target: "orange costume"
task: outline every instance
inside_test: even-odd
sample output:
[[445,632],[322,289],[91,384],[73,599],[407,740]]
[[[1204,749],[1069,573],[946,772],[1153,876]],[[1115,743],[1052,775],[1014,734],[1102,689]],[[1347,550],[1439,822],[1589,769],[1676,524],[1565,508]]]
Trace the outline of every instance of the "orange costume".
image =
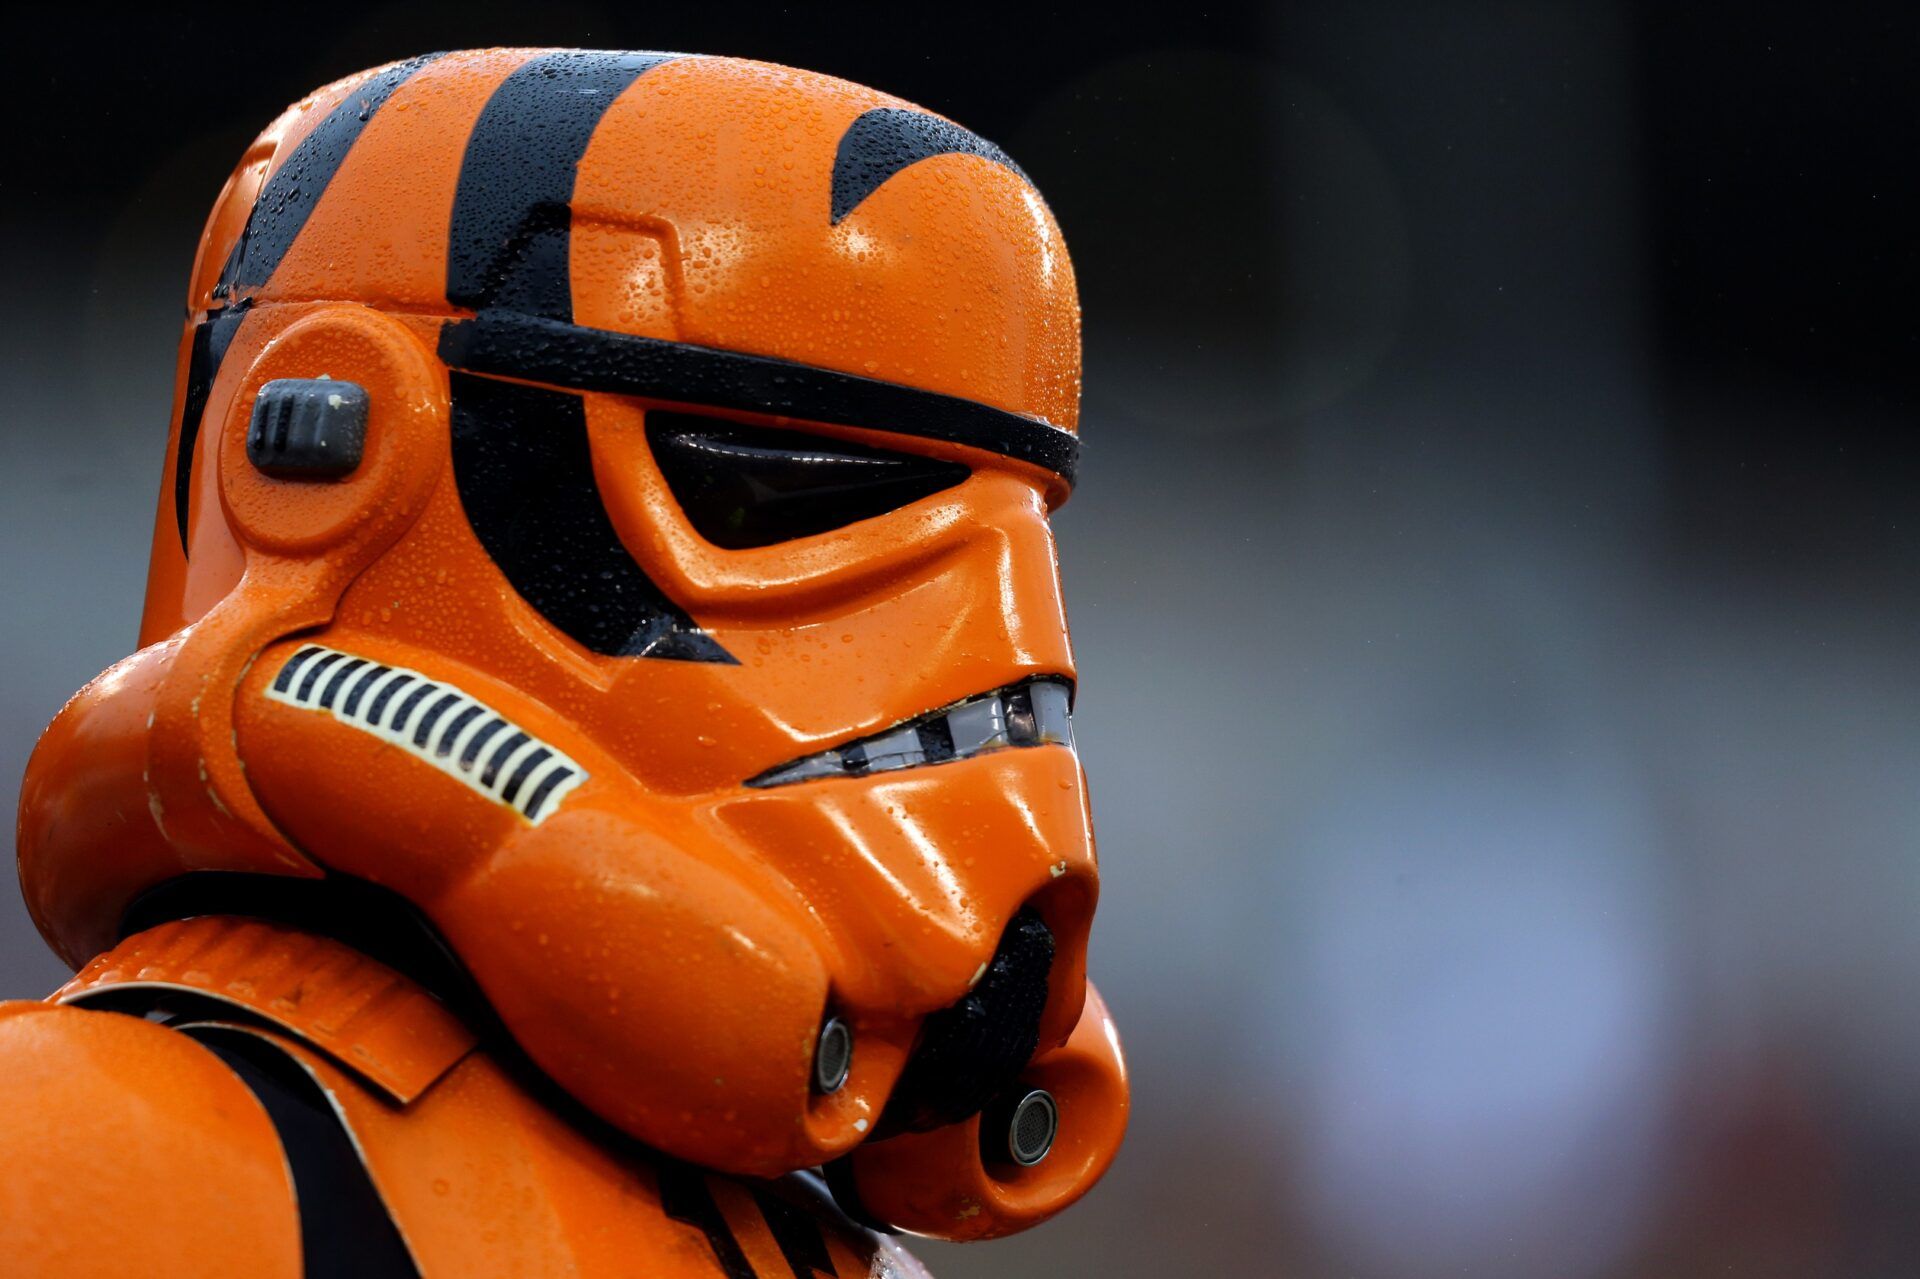
[[350,77],[293,106],[251,146],[214,207],[195,263],[139,650],[84,688],[45,731],[23,785],[18,842],[23,891],[41,932],[78,975],[46,1002],[0,1004],[0,1252],[9,1274],[898,1276],[921,1273],[887,1231],[975,1240],[1026,1229],[1079,1198],[1110,1164],[1125,1125],[1128,1092],[1116,1034],[1084,971],[1098,880],[1083,777],[1072,745],[1074,674],[1048,517],[1074,480],[1080,343],[1073,271],[1050,210],[1003,151],[934,114],[860,86],[760,62],[649,53],[494,50],[422,57]]

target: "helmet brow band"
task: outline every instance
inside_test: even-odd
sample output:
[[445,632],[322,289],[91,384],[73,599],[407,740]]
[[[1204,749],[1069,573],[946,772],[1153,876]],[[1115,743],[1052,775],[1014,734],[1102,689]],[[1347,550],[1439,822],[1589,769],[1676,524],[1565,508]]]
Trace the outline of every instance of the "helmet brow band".
[[451,368],[581,390],[631,395],[668,402],[776,416],[944,441],[993,452],[1052,471],[1071,487],[1077,467],[1080,441],[1067,430],[971,400],[785,360],[592,328],[507,311],[485,310],[470,320],[451,321],[441,329],[439,355]]

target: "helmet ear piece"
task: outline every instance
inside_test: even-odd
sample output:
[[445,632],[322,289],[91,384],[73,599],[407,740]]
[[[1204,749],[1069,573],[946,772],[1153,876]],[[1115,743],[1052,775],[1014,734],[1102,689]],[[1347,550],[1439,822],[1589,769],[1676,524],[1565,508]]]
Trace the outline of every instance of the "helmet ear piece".
[[443,375],[425,347],[402,322],[362,306],[329,303],[296,321],[262,348],[229,403],[218,440],[222,503],[236,535],[249,552],[321,561],[349,578],[396,538],[418,513],[447,455],[448,410]]
[[[224,516],[241,551],[243,571],[210,609],[169,641],[152,645],[134,659],[145,673],[144,725],[130,730],[146,738],[144,768],[126,771],[125,789],[153,813],[167,844],[193,850],[205,867],[217,856],[300,874],[317,873],[261,810],[237,753],[233,693],[254,657],[278,639],[329,621],[346,586],[405,532],[421,511],[447,454],[448,413],[444,377],[423,344],[400,321],[354,304],[323,304],[309,309],[265,340],[226,402],[217,437],[209,438]],[[248,437],[261,390],[275,380],[323,378],[360,387],[368,404],[360,464],[334,481],[318,482],[269,476],[248,459]],[[104,704],[126,697],[133,680],[103,680],[94,696]],[[280,323],[263,309],[255,309],[246,325]]]
[[246,439],[247,457],[256,469],[273,478],[315,481],[339,480],[351,474],[362,461],[369,401],[365,388],[354,382],[323,377],[316,379],[280,379],[264,384],[255,400]]

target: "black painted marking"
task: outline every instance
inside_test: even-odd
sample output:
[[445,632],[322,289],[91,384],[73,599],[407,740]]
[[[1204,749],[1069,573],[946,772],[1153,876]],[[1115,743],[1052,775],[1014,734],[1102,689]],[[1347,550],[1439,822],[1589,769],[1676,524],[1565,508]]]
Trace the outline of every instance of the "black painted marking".
[[[1078,463],[1079,441],[1070,431],[977,402],[908,386],[772,358],[585,327],[495,310],[442,327],[438,353],[451,368],[575,389],[631,395],[675,404],[786,417],[945,441],[1000,454],[1054,471],[1071,486]],[[459,394],[455,393],[455,445],[459,446]]]
[[272,686],[275,691],[286,692],[300,669],[307,662],[325,650],[317,646],[310,645],[297,651],[280,670]]
[[541,812],[545,800],[555,787],[575,774],[575,769],[565,766],[560,766],[549,771],[528,797],[523,810],[530,820],[536,820]]
[[542,746],[527,755],[519,764],[501,790],[501,801],[511,805],[530,776],[541,764],[552,758],[554,752],[549,748]]
[[804,1209],[757,1186],[752,1192],[754,1199],[795,1279],[816,1279],[817,1273],[836,1277],[837,1271],[828,1249],[824,1230],[815,1216]]
[[897,509],[961,483],[972,472],[963,464],[792,431],[753,427],[710,417],[653,410],[646,413],[646,430],[652,452],[673,494],[697,532],[710,543],[729,549],[765,546],[829,531]]
[[465,700],[462,694],[449,692],[436,701],[421,717],[414,730],[412,739],[415,746],[424,749],[431,735],[434,726],[449,709]]
[[367,666],[369,659],[355,658],[336,668],[333,675],[327,682],[317,701],[318,706],[330,709],[334,706],[335,700],[346,680],[350,678],[354,672]]
[[356,715],[360,704],[366,693],[378,679],[391,672],[391,667],[384,664],[380,664],[372,667],[364,673],[349,692],[341,709],[343,714],[350,717]]
[[307,1279],[417,1279],[421,1273],[336,1111],[313,1079],[281,1049],[260,1037],[243,1031],[203,1025],[184,1031],[218,1057],[258,1099],[276,1130],[293,1182],[302,1242],[303,1272]]
[[400,86],[423,67],[443,55],[435,53],[400,62],[367,79],[348,93],[300,143],[263,185],[244,228],[223,269],[213,296],[230,297],[267,283],[284,258],[369,121]]
[[486,712],[483,706],[476,704],[467,707],[452,719],[442,732],[435,751],[436,755],[444,757],[450,754],[453,745],[462,730],[474,719]]
[[838,146],[832,178],[831,222],[837,224],[891,177],[911,165],[933,156],[957,153],[981,157],[1008,170],[1032,185],[1024,171],[999,147],[957,125],[921,111],[904,108],[875,108],[858,117],[843,135]]
[[450,304],[478,309],[495,305],[560,320],[571,320],[570,250],[571,202],[579,162],[602,116],[615,99],[641,75],[675,54],[565,51],[538,56],[511,73],[495,90],[477,120],[464,154],[451,216],[447,289]]
[[439,686],[430,681],[423,681],[408,694],[396,707],[386,726],[391,732],[398,733],[403,731],[411,714],[424,699],[439,690]]
[[471,771],[485,743],[492,737],[507,726],[507,721],[496,717],[477,731],[467,744],[460,756],[459,765],[464,771]]
[[366,718],[369,725],[377,728],[381,725],[383,713],[387,705],[396,692],[414,682],[416,677],[404,672],[382,687],[369,708]]
[[489,758],[481,774],[480,783],[481,787],[492,787],[499,772],[513,752],[530,740],[529,735],[522,731],[517,730],[500,744]]
[[876,1234],[897,1235],[900,1231],[876,1216],[864,1206],[853,1178],[850,1156],[844,1155],[823,1165],[820,1171],[833,1200],[841,1212],[852,1222]]
[[251,301],[243,300],[232,306],[212,312],[195,327],[189,358],[187,382],[175,461],[174,490],[177,522],[183,555],[188,551],[188,521],[192,469],[198,437],[213,382],[233,337],[249,309]]
[[344,658],[345,654],[338,652],[330,652],[308,667],[296,695],[302,702],[308,701],[311,697],[318,679],[326,670]]
[[593,471],[584,404],[577,394],[455,373],[452,377],[452,456],[458,494],[476,536],[518,594],[547,621],[591,651],[604,655],[734,663],[734,659],[661,591],[627,552],[604,507]]
[[723,1216],[701,1170],[683,1165],[663,1165],[657,1174],[662,1210],[672,1219],[697,1228],[703,1233],[726,1279],[758,1279],[757,1274]]

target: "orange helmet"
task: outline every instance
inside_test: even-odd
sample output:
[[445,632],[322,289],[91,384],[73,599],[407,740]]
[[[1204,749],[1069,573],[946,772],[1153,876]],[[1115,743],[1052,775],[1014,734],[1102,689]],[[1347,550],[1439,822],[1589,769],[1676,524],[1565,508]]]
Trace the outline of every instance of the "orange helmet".
[[1083,971],[1098,872],[1069,718],[1075,677],[1047,516],[1074,480],[1080,342],[1073,270],[1050,211],[1010,157],[953,123],[869,88],[760,62],[648,53],[490,50],[418,58],[347,78],[294,105],[251,146],[214,207],[196,259],[139,651],[83,689],[41,739],[23,792],[19,844],[24,891],[42,933],[76,965],[147,922],[208,911],[306,916],[375,950],[442,957],[442,993],[496,1019],[535,1066],[606,1121],[671,1155],[727,1171],[769,1174],[822,1163],[871,1220],[954,1239],[1009,1233],[1082,1195],[1114,1156],[1128,1101],[1116,1036]]

